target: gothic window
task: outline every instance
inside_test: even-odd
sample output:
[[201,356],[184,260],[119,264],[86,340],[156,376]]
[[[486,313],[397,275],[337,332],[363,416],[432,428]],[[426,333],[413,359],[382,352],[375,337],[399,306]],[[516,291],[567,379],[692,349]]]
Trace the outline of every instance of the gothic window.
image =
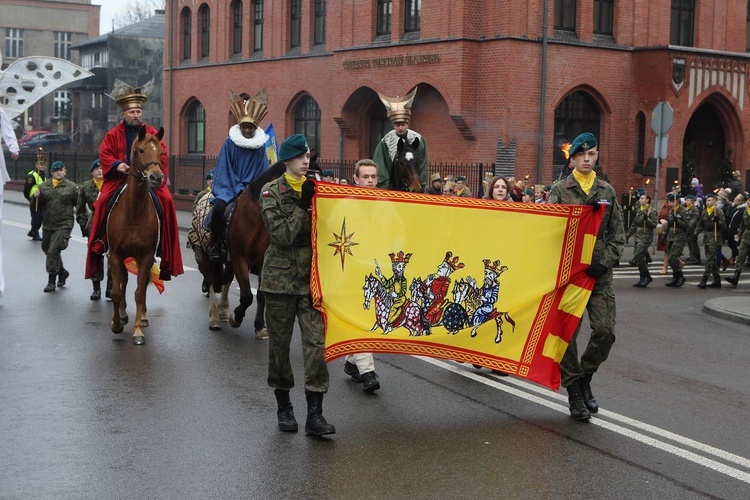
[[261,51],[263,48],[263,38],[264,4],[263,0],[255,0],[254,5],[254,14],[253,51]]
[[315,148],[316,150],[320,151],[320,143],[319,134],[321,118],[321,114],[320,109],[315,100],[310,96],[306,96],[297,105],[294,115],[294,131],[305,136],[311,149]]
[[206,4],[202,4],[199,10],[200,34],[200,57],[205,58],[209,56],[210,42],[210,12],[209,8]]
[[314,45],[324,45],[326,41],[326,0],[314,0]]
[[191,48],[192,42],[191,38],[192,26],[192,14],[190,8],[184,8],[181,15],[182,37],[183,60],[189,60],[191,57]]
[[188,135],[187,140],[187,152],[190,154],[201,154],[205,153],[205,112],[204,108],[200,102],[196,101],[189,108],[187,114],[187,131]]
[[232,17],[232,54],[241,54],[242,50],[242,21],[243,7],[242,0],[235,0],[232,5],[231,9]]
[[670,44],[691,47],[694,42],[694,27],[695,5],[695,0],[671,0]]

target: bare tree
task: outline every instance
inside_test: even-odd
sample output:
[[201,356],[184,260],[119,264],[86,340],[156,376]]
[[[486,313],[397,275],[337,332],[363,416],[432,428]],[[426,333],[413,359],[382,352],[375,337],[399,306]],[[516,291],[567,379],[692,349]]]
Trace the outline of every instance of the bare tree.
[[156,9],[165,9],[165,0],[133,0],[128,3],[128,7],[112,19],[116,28],[120,28],[132,24],[142,21],[153,16]]

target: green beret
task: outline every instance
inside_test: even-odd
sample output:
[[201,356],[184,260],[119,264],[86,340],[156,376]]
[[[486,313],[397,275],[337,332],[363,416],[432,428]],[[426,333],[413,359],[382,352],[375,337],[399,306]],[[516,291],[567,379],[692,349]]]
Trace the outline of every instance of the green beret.
[[685,196],[685,199],[688,200],[694,200],[695,198],[695,196],[691,194],[689,194]]
[[534,195],[534,191],[532,189],[528,188],[523,191],[523,194],[532,196]]
[[459,181],[466,182],[468,177],[460,175],[456,177],[456,180]]
[[206,174],[205,178],[206,180],[210,180],[213,179],[214,175],[214,168],[211,168]]
[[597,146],[598,144],[596,137],[592,134],[588,132],[584,132],[575,138],[572,143],[569,152],[569,154],[571,157],[580,152],[586,151],[593,148]]
[[102,167],[101,166],[100,161],[99,159],[95,159],[91,164],[90,167],[90,171],[91,173],[94,169]]
[[309,148],[306,138],[301,134],[295,134],[285,139],[281,145],[279,159],[281,161],[287,161],[308,152]]
[[643,188],[638,188],[636,192],[636,193],[639,197],[645,195],[645,189]]
[[670,193],[669,195],[668,193],[667,200],[670,201],[674,201],[675,196],[674,193]]
[[717,196],[716,194],[712,192],[709,192],[705,194],[705,197],[706,199],[711,198],[715,198]]
[[64,163],[63,162],[58,160],[53,163],[52,164],[49,170],[51,174],[52,173],[58,170],[64,169],[66,168]]
[[322,172],[322,176],[325,177],[333,177],[334,175],[334,171],[331,169],[327,169]]

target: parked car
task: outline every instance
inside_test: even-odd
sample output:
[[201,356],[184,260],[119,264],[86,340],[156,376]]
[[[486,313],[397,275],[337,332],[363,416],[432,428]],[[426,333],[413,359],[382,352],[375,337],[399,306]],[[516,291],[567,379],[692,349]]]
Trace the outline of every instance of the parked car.
[[36,136],[40,134],[48,134],[53,132],[47,130],[31,130],[24,132],[22,136],[18,139],[19,147],[22,147],[25,142]]
[[42,147],[48,149],[60,148],[70,146],[71,142],[69,137],[61,134],[53,133],[45,133],[41,134],[38,134],[19,145],[21,149]]

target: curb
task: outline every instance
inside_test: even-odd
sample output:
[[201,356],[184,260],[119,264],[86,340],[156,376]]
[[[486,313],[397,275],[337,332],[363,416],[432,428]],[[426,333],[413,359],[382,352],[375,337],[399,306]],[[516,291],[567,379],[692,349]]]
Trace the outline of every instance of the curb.
[[[702,308],[703,312],[711,316],[716,317],[737,323],[748,325],[750,325],[750,314],[746,314],[738,312],[736,307],[731,311],[721,305],[722,301],[724,301],[728,298],[724,297],[725,298],[717,298],[706,301]],[[750,298],[748,298],[748,302],[750,302]]]

